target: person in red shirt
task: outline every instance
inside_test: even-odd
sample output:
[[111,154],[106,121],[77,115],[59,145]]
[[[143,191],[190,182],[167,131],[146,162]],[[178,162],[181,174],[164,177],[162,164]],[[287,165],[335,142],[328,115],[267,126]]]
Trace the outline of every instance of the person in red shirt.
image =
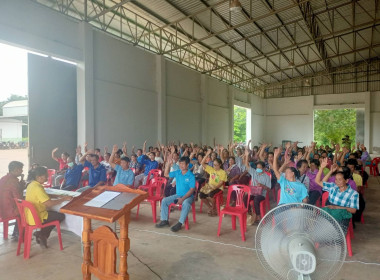
[[[14,198],[22,199],[22,193],[25,187],[25,183],[23,180],[23,163],[16,161],[11,161],[8,166],[9,173],[0,179],[0,218],[5,219],[18,216],[19,214],[15,203]],[[18,225],[16,224],[14,228],[13,236],[18,236]],[[17,178],[21,176],[21,181]]]
[[101,153],[101,150],[98,148],[97,147],[94,151],[97,156],[98,154],[99,160],[99,162],[101,162],[105,159],[104,158]]
[[68,169],[67,160],[69,156],[70,155],[66,152],[62,152],[61,156],[60,158],[56,157],[55,153],[57,152],[59,148],[58,147],[54,149],[53,148],[51,156],[53,160],[57,161],[59,164],[59,170],[55,175],[54,182],[54,186],[56,186],[60,185],[60,181],[62,181],[66,170]]
[[56,157],[55,153],[57,152],[59,148],[58,147],[54,149],[53,149],[51,155],[53,160],[57,161],[59,164],[59,171],[63,170],[68,168],[67,163],[67,159],[69,156],[70,155],[66,152],[64,152],[62,153],[60,158]]

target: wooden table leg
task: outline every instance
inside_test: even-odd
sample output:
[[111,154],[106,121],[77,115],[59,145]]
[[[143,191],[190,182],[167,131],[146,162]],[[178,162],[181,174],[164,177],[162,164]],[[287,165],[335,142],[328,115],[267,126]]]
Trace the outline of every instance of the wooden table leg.
[[90,238],[91,228],[91,219],[87,218],[83,218],[83,230],[82,234],[83,250],[83,259],[82,268],[83,280],[91,280],[90,266],[92,265],[91,258],[91,242]]
[[130,213],[127,213],[124,215],[118,220],[120,225],[119,249],[120,256],[119,271],[118,280],[129,280],[129,276],[127,270],[128,266],[127,265],[127,254],[130,248],[130,241],[128,237],[128,226],[130,219]]

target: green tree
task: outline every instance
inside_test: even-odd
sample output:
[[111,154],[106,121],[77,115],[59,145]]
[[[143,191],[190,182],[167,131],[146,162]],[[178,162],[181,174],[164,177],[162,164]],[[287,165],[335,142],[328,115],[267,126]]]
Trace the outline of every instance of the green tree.
[[8,103],[12,101],[25,100],[29,98],[27,96],[23,96],[12,94],[11,96],[6,99],[8,100],[2,101],[0,103],[0,116],[4,115],[3,114],[3,106]]
[[347,135],[348,135],[352,143],[355,143],[356,131],[356,109],[339,109],[337,110],[314,110],[314,141],[316,141],[318,145],[331,145],[331,143],[342,143],[342,139]]
[[246,109],[239,107],[235,106],[234,109],[234,141],[237,142],[245,142],[246,140]]

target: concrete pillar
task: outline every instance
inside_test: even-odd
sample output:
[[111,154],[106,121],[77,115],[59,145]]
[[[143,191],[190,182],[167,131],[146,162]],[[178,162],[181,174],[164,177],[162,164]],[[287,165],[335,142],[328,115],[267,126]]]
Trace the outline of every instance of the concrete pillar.
[[228,133],[228,137],[227,141],[233,140],[234,132],[234,91],[232,86],[229,86],[228,89],[228,102],[229,114]]
[[370,126],[371,128],[370,119],[370,114],[371,110],[370,103],[370,96],[371,98],[370,92],[366,92],[365,96],[365,100],[364,119],[364,144],[367,148],[369,152],[372,152],[372,143],[370,143],[371,135]]
[[78,64],[77,69],[77,120],[77,138],[78,144],[82,145],[86,142],[88,143],[89,147],[94,148],[97,143],[95,143],[95,123],[94,116],[95,118],[94,97],[94,75],[93,70],[94,66],[93,41],[93,33],[92,26],[84,21],[79,24],[80,32],[80,37],[82,45],[83,54],[82,59]]
[[363,109],[357,109],[356,112],[356,142],[364,143],[365,125],[365,110]]
[[206,144],[210,145],[213,143],[208,143],[208,89],[207,91],[208,85],[208,80],[206,74],[201,74],[200,94],[201,98],[201,144],[204,145]]
[[156,80],[157,102],[158,109],[157,124],[157,133],[158,139],[162,144],[166,144],[167,138],[167,134],[166,125],[167,127],[166,114],[166,61],[163,55],[156,55]]

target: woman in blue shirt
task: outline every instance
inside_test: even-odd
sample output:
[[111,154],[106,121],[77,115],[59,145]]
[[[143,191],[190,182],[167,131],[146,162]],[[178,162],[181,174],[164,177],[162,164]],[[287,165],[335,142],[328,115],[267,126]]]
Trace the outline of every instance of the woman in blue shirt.
[[[298,173],[297,169],[293,167],[286,167],[285,174],[281,174],[278,167],[278,158],[282,151],[282,147],[275,149],[274,154],[273,169],[281,188],[279,205],[283,204],[292,203],[307,203],[308,199],[308,194],[305,185],[301,183],[296,180]],[[287,163],[286,159],[284,164],[288,164]],[[287,155],[287,152],[284,154]]]

